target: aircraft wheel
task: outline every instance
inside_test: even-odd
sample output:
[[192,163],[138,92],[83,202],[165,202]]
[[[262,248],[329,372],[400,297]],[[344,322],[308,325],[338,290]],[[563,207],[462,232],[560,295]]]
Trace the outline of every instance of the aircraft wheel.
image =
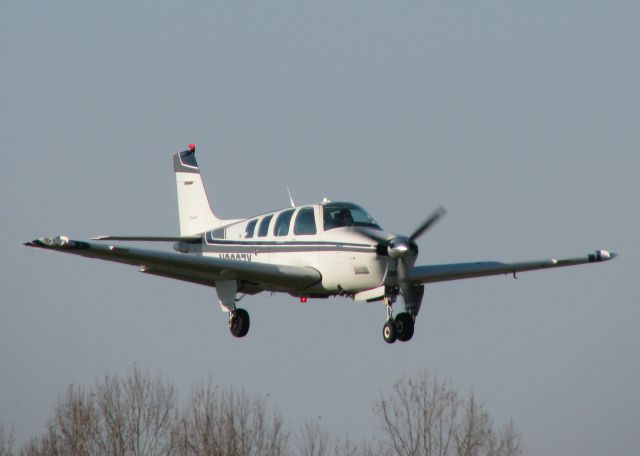
[[397,336],[398,340],[405,342],[410,340],[414,333],[414,320],[412,316],[407,312],[403,312],[398,314],[395,318],[396,327],[397,331]]
[[238,308],[232,314],[229,321],[229,325],[230,331],[232,335],[239,338],[244,336],[248,333],[250,324],[250,320],[248,312],[244,309]]
[[395,342],[397,338],[397,331],[396,324],[394,320],[390,319],[384,324],[383,329],[383,337],[385,341],[390,344]]

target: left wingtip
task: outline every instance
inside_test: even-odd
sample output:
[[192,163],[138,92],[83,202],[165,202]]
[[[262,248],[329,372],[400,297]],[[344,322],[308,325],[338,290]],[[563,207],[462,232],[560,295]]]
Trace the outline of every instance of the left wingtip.
[[43,243],[41,239],[36,239],[31,241],[25,242],[22,245],[21,243],[22,246],[31,247],[42,247],[43,245]]
[[22,244],[23,246],[45,248],[76,248],[83,243],[79,241],[72,241],[66,236],[56,236],[52,238],[45,237],[26,242]]

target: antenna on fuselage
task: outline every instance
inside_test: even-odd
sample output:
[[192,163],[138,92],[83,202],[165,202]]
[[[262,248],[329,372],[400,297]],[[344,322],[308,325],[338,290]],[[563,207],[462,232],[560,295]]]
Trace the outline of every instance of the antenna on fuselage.
[[287,185],[287,190],[290,201],[291,207],[295,208],[295,204],[293,198],[292,198],[290,190],[288,186]]

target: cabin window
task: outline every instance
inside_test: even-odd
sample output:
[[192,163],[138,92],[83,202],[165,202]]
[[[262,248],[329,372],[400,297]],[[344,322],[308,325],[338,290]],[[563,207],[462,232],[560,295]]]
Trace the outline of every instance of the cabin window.
[[314,211],[314,207],[306,207],[299,210],[295,221],[294,230],[295,235],[313,235],[317,233]]
[[289,232],[289,228],[291,219],[295,209],[289,209],[279,214],[276,220],[274,228],[274,236],[286,236]]
[[263,237],[267,235],[270,222],[273,216],[272,213],[271,215],[265,216],[260,223],[259,227],[258,234],[259,237]]
[[249,222],[246,227],[245,234],[244,238],[252,238],[254,235],[255,227],[257,223],[257,219],[254,219]]

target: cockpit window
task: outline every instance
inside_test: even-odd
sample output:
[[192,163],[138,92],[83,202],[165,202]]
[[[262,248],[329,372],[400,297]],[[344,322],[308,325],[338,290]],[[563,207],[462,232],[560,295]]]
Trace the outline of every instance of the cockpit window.
[[258,235],[259,237],[263,237],[267,235],[270,222],[273,216],[273,214],[272,214],[265,216],[260,223],[258,231]]
[[380,229],[379,225],[373,219],[364,209],[352,203],[328,203],[323,206],[324,230],[329,230],[335,228],[347,226],[362,226]]
[[249,222],[246,227],[245,234],[245,238],[252,238],[254,234],[255,227],[258,219],[254,219]]
[[289,229],[290,223],[294,210],[295,209],[291,209],[281,212],[276,219],[274,230],[274,236],[285,236],[289,233]]
[[317,233],[314,211],[314,207],[305,207],[300,209],[296,217],[294,228],[294,234],[299,235],[313,235]]

